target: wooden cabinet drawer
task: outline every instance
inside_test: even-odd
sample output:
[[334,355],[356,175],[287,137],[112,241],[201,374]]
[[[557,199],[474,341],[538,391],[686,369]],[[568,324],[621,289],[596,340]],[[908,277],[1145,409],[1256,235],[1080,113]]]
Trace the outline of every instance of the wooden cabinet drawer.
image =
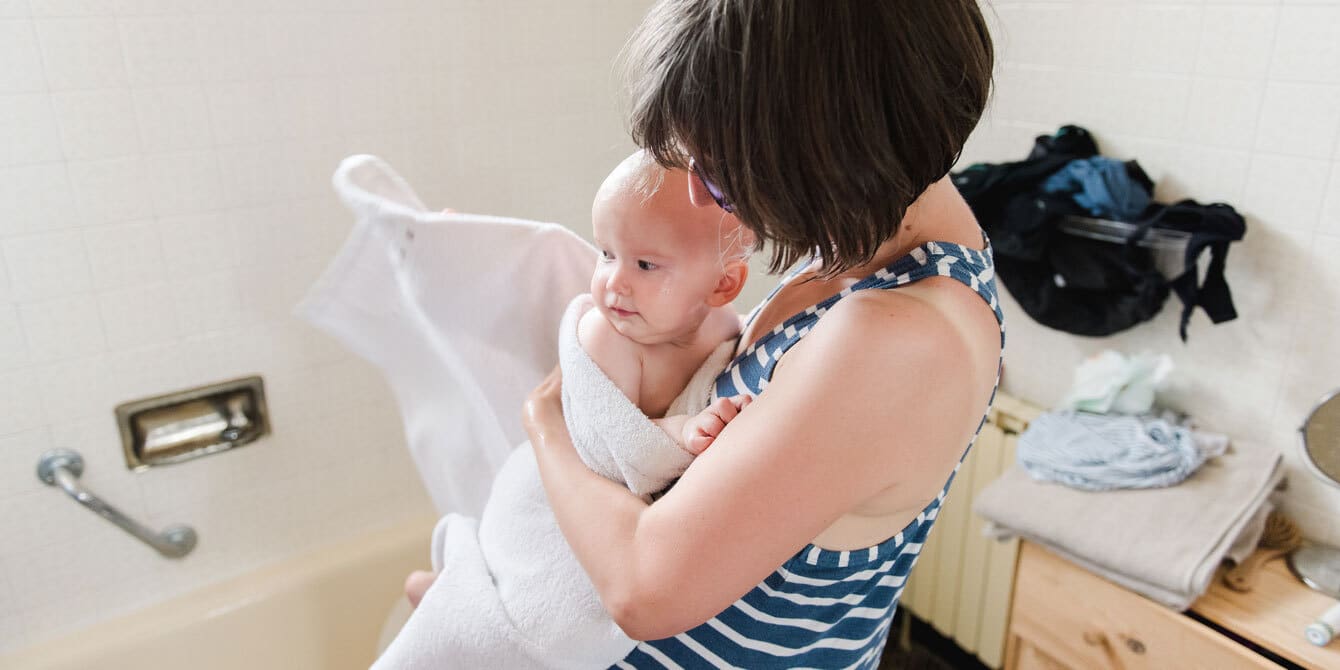
[[1278,668],[1274,664],[1196,621],[1102,579],[1027,541],[1020,546],[1005,667],[1085,670],[1103,668],[1130,670],[1138,668],[1203,668],[1225,670],[1240,668]]

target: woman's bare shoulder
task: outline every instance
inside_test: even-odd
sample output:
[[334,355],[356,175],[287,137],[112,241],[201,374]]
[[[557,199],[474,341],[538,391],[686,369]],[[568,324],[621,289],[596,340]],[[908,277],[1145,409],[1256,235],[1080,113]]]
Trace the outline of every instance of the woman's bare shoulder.
[[914,283],[891,289],[857,291],[835,305],[818,323],[828,322],[829,328],[816,327],[811,336],[818,335],[821,339],[838,338],[860,339],[862,332],[881,333],[895,338],[898,345],[904,347],[923,346],[952,355],[965,355],[976,364],[994,370],[1000,351],[999,323],[990,305],[975,291],[958,280],[947,277],[930,277]]
[[[956,323],[954,315],[942,305],[940,297],[930,292],[905,290],[914,287],[905,287],[897,290],[868,290],[855,292],[837,303],[817,322],[813,329],[787,356],[797,354],[801,357],[815,356],[828,361],[846,360],[877,368],[899,368],[908,357],[920,360],[931,358],[960,359],[970,343]],[[855,356],[835,356],[836,350],[850,350],[859,354]]]
[[920,451],[933,444],[944,448],[931,450],[955,455],[972,435],[995,385],[999,363],[999,332],[989,306],[965,286],[940,285],[883,291],[859,291],[838,302],[782,361],[769,385],[769,392],[789,388],[794,392],[832,397],[846,408],[837,421],[857,420],[897,426],[904,436],[917,435]]

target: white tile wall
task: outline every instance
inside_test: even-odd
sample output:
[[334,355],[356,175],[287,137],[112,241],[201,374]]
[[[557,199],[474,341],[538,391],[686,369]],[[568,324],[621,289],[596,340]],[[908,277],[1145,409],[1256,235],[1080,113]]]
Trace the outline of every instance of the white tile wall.
[[1239,447],[1284,451],[1291,480],[1284,505],[1311,537],[1340,545],[1340,489],[1326,486],[1302,469],[1295,430],[1313,403],[1324,391],[1340,386],[1340,269],[1340,27],[1340,1],[1296,2],[1290,0],[1102,3],[1087,1],[992,2],[998,61],[995,98],[986,119],[974,134],[960,164],[1023,159],[1037,134],[1049,134],[1067,122],[1085,126],[1096,135],[1103,154],[1138,161],[1157,182],[1157,198],[1229,202],[1248,218],[1247,239],[1232,246],[1227,273],[1240,318],[1216,327],[1200,312],[1191,322],[1189,343],[1183,345],[1175,334],[1180,304],[1174,296],[1156,320],[1107,338],[1080,338],[1037,326],[1008,297],[1004,302],[1009,325],[1005,389],[1046,405],[1058,402],[1068,389],[1073,369],[1086,356],[1106,348],[1168,352],[1178,365],[1163,402],[1197,417],[1205,427],[1231,434]]
[[58,129],[49,94],[39,93],[0,93],[0,165],[11,166],[58,161],[63,159]]
[[[363,151],[382,155],[401,171],[429,204],[555,220],[587,232],[590,197],[608,169],[629,151],[611,75],[612,58],[649,3],[645,0],[448,0],[254,0],[228,3],[173,0],[0,0],[0,317],[0,649],[0,653],[172,596],[332,540],[431,512],[409,460],[391,395],[375,371],[288,313],[347,233],[350,218],[330,192],[329,176],[342,157]],[[275,434],[255,446],[134,475],[124,467],[111,408],[124,401],[253,373],[265,375]],[[152,526],[191,522],[201,534],[200,548],[183,562],[169,562],[43,484],[32,473],[41,452],[57,446],[77,448],[86,460],[85,484]]]
[[59,163],[52,163],[0,169],[0,211],[7,213],[0,221],[0,235],[7,236],[22,233],[32,233],[72,226],[78,220],[74,194],[65,166]]
[[63,18],[39,18],[34,21],[39,39],[48,86],[53,91],[59,90],[126,86],[125,59],[116,57],[123,53],[115,19],[110,17],[84,18]]
[[[65,166],[69,176],[69,184],[74,196],[68,203],[75,209],[72,213],[53,206],[44,217],[52,228],[85,223],[91,224],[150,219],[155,215],[154,203],[147,186],[148,176],[145,158],[141,156],[131,156],[123,158],[86,162],[67,162]],[[62,196],[63,183],[54,180],[50,185],[53,200]]]

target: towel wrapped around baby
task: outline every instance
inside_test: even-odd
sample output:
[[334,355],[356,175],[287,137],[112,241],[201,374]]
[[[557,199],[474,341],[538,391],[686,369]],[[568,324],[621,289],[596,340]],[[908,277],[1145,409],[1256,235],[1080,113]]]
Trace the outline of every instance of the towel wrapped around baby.
[[[434,530],[433,566],[440,574],[394,642],[373,668],[603,668],[618,662],[637,645],[612,622],[589,579],[563,537],[546,499],[532,447],[527,441],[514,450],[495,479],[481,520],[449,513]],[[577,341],[577,322],[592,305],[589,294],[574,298],[563,318],[559,334],[564,413],[576,449],[587,466],[648,500],[686,470],[693,457],[641,412],[594,363]],[[725,342],[712,353],[672,405],[669,414],[695,414],[705,409],[715,375],[727,364],[734,342]]]

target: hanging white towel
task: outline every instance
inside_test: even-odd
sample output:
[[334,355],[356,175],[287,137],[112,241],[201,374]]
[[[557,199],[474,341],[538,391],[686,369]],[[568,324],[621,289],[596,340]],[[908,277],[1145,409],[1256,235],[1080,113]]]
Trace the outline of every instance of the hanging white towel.
[[297,307],[296,314],[331,335],[382,371],[398,402],[411,455],[439,513],[456,512],[477,517],[482,511],[491,481],[513,447],[526,438],[520,419],[524,398],[557,363],[557,332],[562,312],[572,298],[588,290],[597,255],[593,247],[563,226],[508,218],[429,211],[410,188],[389,166],[375,156],[359,155],[343,160],[332,179],[336,192],[355,215],[355,227],[331,263]]

